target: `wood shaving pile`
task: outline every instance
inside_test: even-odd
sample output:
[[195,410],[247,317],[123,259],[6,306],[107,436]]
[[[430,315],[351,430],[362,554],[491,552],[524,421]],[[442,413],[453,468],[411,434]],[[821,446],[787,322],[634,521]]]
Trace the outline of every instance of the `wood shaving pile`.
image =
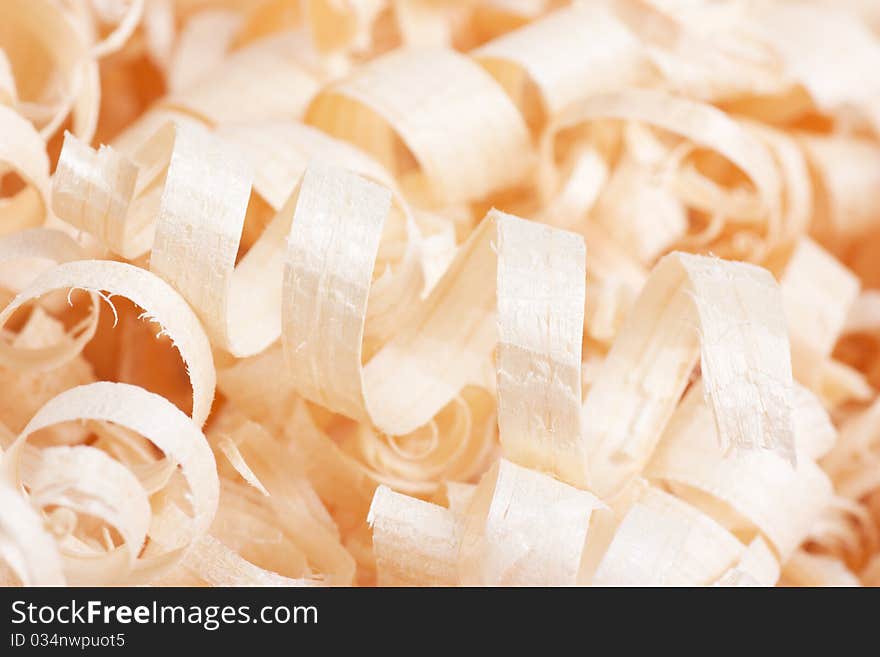
[[863,0],[0,0],[0,568],[0,583],[11,585],[880,585],[880,4]]

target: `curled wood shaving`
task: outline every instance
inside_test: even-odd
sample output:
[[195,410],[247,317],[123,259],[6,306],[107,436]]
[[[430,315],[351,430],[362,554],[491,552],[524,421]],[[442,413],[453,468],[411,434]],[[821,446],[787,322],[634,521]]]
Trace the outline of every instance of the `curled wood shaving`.
[[791,369],[786,331],[778,288],[769,272],[752,266],[674,252],[660,262],[644,286],[584,402],[584,435],[590,451],[580,475],[600,495],[612,493],[644,467],[685,387],[693,365],[700,359],[706,397],[713,409],[720,448],[757,447],[774,450],[793,463],[795,458],[791,410]]
[[[314,402],[355,419],[369,419],[379,430],[391,435],[407,434],[425,423],[455,397],[473,371],[475,364],[486,358],[494,347],[493,314],[496,290],[480,283],[497,268],[497,257],[491,243],[502,228],[518,220],[493,210],[465,244],[426,300],[414,308],[392,339],[363,367],[361,351],[367,296],[382,224],[390,206],[390,193],[345,172],[314,168],[305,173],[288,246],[283,301],[283,341],[295,390]],[[465,321],[456,317],[456,309],[466,303],[470,312]],[[364,247],[356,252],[344,247],[354,242]],[[445,357],[437,361],[435,350],[442,345]],[[335,288],[341,284],[348,297],[340,297]],[[328,220],[339,227],[328,230]]]
[[[57,290],[79,289],[90,291],[93,309],[97,309],[98,292],[127,297],[143,309],[147,315],[160,323],[179,351],[188,371],[193,391],[193,420],[200,427],[207,418],[213,401],[216,377],[210,346],[201,325],[192,311],[175,291],[159,278],[137,267],[118,262],[81,260],[60,265],[46,271],[17,296],[0,314],[0,326],[21,306],[49,292]],[[0,352],[0,356],[5,362],[45,369],[62,364],[76,355],[92,337],[96,329],[96,321],[90,321],[71,343],[28,352],[17,352],[4,345]]]
[[[335,136],[349,140],[375,156],[381,163],[401,177],[413,194],[428,203],[452,203],[478,199],[518,182],[529,170],[531,151],[530,139],[523,118],[495,81],[476,64],[463,56],[439,49],[414,49],[391,54],[376,60],[363,67],[352,77],[323,91],[312,103],[306,114],[307,122]],[[450,144],[467,144],[468,153],[450,148]]]
[[[32,100],[22,108],[24,114],[38,125],[41,136],[46,140],[57,131],[70,114],[73,120],[73,132],[81,138],[90,139],[94,134],[98,119],[100,92],[96,54],[91,52],[85,39],[76,28],[76,21],[50,0],[4,0],[3,11],[8,29],[22,36],[12,48],[4,49],[15,70],[17,79],[24,79],[31,75],[36,79],[28,82]],[[49,68],[31,67],[47,58],[53,63]],[[50,70],[60,76],[54,79],[48,75]],[[22,95],[20,101],[24,102],[26,97]]]
[[880,403],[880,270],[875,259],[880,230],[880,95],[878,17],[865,3],[803,0],[714,3],[647,0],[442,0],[90,1],[0,0],[0,581],[4,584],[278,586],[353,585],[690,585],[739,586],[880,584]]
[[554,118],[570,105],[588,96],[633,84],[641,76],[647,77],[646,65],[633,37],[605,3],[575,3],[535,22],[493,40],[476,50],[473,55],[505,88],[520,108],[532,129],[538,129],[546,121]]
[[[4,473],[15,485],[20,481],[28,436],[46,427],[75,420],[95,420],[117,424],[143,435],[178,464],[191,492],[192,515],[191,520],[193,536],[205,534],[216,511],[219,492],[214,458],[202,434],[192,421],[162,397],[127,384],[95,383],[70,389],[52,399],[38,411],[3,456]],[[70,455],[56,466],[71,474],[70,491],[92,503],[78,509],[94,513],[102,499],[107,506],[101,515],[113,513],[120,500],[135,501],[141,498],[141,518],[127,504],[124,517],[116,519],[125,526],[123,536],[133,541],[127,553],[132,563],[128,571],[111,570],[106,576],[111,581],[150,579],[183,556],[183,551],[135,560],[140,551],[150,515],[145,493],[129,471],[101,451],[83,447],[76,452],[54,452],[56,460]],[[31,484],[31,497],[40,496],[40,482],[48,478],[54,488],[59,482],[52,472],[40,471],[50,467],[43,457]],[[69,575],[75,583],[81,573],[88,582],[98,577],[93,559],[84,561],[81,569],[74,564]],[[69,460],[75,453],[92,464],[76,466]],[[63,503],[70,509],[71,501],[44,496],[46,503]],[[99,472],[98,476],[91,475],[82,466]],[[120,480],[119,487],[114,486],[114,477]],[[132,520],[142,524],[131,525]],[[104,489],[92,488],[97,484]]]

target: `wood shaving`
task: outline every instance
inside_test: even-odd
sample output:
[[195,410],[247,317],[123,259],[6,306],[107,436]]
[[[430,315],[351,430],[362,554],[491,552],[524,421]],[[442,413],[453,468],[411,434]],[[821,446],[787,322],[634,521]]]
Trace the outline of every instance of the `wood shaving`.
[[13,585],[298,586],[880,586],[880,101],[880,20],[865,2],[594,0],[99,1],[0,0],[0,538],[0,582]]

